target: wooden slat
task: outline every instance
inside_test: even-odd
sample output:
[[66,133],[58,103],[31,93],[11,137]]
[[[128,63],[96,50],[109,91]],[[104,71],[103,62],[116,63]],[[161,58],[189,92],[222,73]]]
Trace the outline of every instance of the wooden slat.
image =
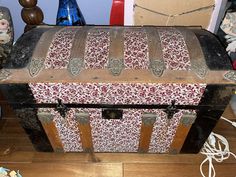
[[138,152],[143,153],[147,153],[149,149],[149,146],[151,141],[151,137],[153,129],[154,124],[156,120],[156,114],[144,113],[146,114],[142,115],[142,121],[140,137],[139,143],[139,147]]
[[52,121],[47,123],[42,123],[42,125],[45,131],[50,142],[52,146],[54,151],[57,152],[64,152],[62,143],[58,134],[58,132],[54,122]]
[[76,119],[78,123],[78,127],[80,132],[80,136],[82,144],[83,149],[85,152],[89,152],[92,153],[93,151],[93,145],[91,132],[91,128],[89,119],[89,115],[88,113],[84,113],[76,112],[75,115],[75,119]]
[[152,132],[153,128],[153,124],[152,126],[142,125],[141,128],[141,132],[139,146],[138,152],[142,153],[146,153],[148,152],[151,139]]
[[170,148],[169,153],[171,153],[175,154],[179,153],[184,143],[186,137],[191,127],[192,126],[187,126],[187,127],[181,124],[180,124],[177,129],[175,136]]
[[204,79],[204,80],[199,78],[194,73],[190,71],[178,70],[170,70],[166,69],[162,76],[163,77],[156,77],[148,70],[135,70],[129,69],[123,70],[121,74],[115,77],[111,75],[109,71],[104,69],[88,69],[84,70],[77,76],[73,77],[68,73],[67,69],[48,69],[43,71],[45,72],[40,72],[37,76],[33,78],[29,75],[28,71],[25,67],[24,69],[10,69],[11,76],[4,80],[0,81],[0,84],[7,83],[32,83],[45,82],[64,83],[73,82],[78,83],[76,82],[84,83],[82,82],[91,83],[127,83],[125,82],[134,83],[177,83],[182,83],[180,84],[189,83],[195,83],[218,84],[235,84],[235,82],[226,80],[223,76],[225,75],[227,71],[209,71]]
[[184,113],[181,119],[175,135],[172,143],[170,147],[169,153],[175,154],[179,153],[183,145],[191,127],[195,120],[197,116],[196,113]]
[[38,116],[39,120],[40,120],[45,132],[46,133],[49,140],[54,151],[57,152],[64,152],[62,143],[59,136],[57,129],[53,120],[53,115],[48,112],[38,112]]
[[[153,164],[133,163],[131,164],[125,164],[124,167],[124,177],[168,177],[200,177],[201,175],[199,169],[199,164],[178,164],[174,163],[166,164]],[[215,165],[216,174],[218,174],[215,176],[230,177],[235,177],[235,168],[233,164],[231,164],[217,165],[219,164]],[[209,170],[205,169],[204,171],[206,172]]]

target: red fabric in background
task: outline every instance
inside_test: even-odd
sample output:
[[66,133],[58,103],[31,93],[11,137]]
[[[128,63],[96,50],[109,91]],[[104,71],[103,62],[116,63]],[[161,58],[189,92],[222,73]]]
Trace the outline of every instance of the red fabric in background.
[[123,27],[124,23],[124,0],[113,0],[110,16],[110,25],[122,25]]
[[233,69],[236,70],[236,60],[234,60],[233,63]]

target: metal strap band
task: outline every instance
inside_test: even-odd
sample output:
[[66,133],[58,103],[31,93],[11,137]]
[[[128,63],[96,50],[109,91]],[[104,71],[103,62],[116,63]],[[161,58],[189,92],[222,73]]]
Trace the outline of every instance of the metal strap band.
[[162,56],[161,43],[159,35],[157,33],[157,28],[155,27],[147,27],[146,30],[147,35],[148,39],[148,43],[149,55],[150,64],[149,68],[155,76],[159,77],[162,76],[163,73],[166,67],[165,68],[165,63]]
[[82,70],[84,66],[84,58],[86,42],[88,31],[93,27],[84,27],[79,30],[78,31],[75,35],[75,39],[74,40],[72,49],[69,63],[67,68],[69,72],[72,76],[77,76]]
[[76,112],[75,115],[75,119],[82,125],[89,124],[89,113],[80,112]]
[[181,121],[181,124],[187,127],[191,126],[195,121],[197,116],[197,114],[195,113],[185,113],[182,117],[180,123]]
[[178,29],[182,34],[185,40],[189,53],[191,65],[191,69],[199,78],[204,79],[209,69],[208,68],[206,64],[205,58],[200,44],[194,32],[191,31],[191,29],[178,28]]
[[110,41],[109,58],[108,68],[110,72],[111,72],[113,76],[119,76],[122,71],[124,67],[124,33],[123,35],[124,30],[122,28],[116,27],[118,28],[112,28],[110,32]]
[[157,115],[156,114],[148,113],[144,113],[142,117],[142,121],[144,125],[149,126],[151,126],[155,123]]
[[29,73],[31,77],[33,77],[37,76],[44,67],[44,62],[46,58],[49,47],[52,41],[54,36],[58,31],[59,30],[63,28],[61,27],[56,27],[44,33],[41,37],[34,51],[32,56],[31,61],[28,66]]
[[53,121],[54,116],[49,112],[41,112],[39,110],[37,114],[39,119],[42,123],[49,123]]

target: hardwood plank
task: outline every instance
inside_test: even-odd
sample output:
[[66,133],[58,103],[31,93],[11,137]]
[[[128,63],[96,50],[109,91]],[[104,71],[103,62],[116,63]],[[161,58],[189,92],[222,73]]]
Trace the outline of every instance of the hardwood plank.
[[0,117],[0,132],[1,132],[3,127],[4,127],[6,123],[6,119],[1,119]]
[[[198,164],[206,157],[200,154],[169,155],[161,154],[147,154],[125,153],[95,153],[95,157],[99,159],[101,163],[138,163],[153,164],[151,163],[168,164],[174,163],[183,164],[191,164],[193,163]],[[22,163],[26,158],[26,162],[31,161],[37,163],[49,162],[54,163],[82,163],[93,162],[93,160],[90,154],[86,153],[53,153],[31,152],[24,152],[14,151],[9,154],[9,158],[8,159],[8,155],[2,156],[0,156],[0,160],[11,163],[15,161],[17,159],[21,159],[20,157],[22,157]],[[235,159],[231,158],[224,162],[225,163],[236,163]],[[24,156],[27,154],[27,158]]]
[[82,163],[74,164],[70,163],[66,164],[48,163],[18,163],[16,164],[1,164],[1,165],[10,169],[19,169],[22,176],[47,177],[73,177],[77,176],[80,177],[122,177],[123,175],[123,167],[121,163]]
[[[190,177],[201,176],[199,169],[199,164],[171,164],[137,164],[133,163],[131,164],[124,164],[124,177]],[[230,177],[235,177],[235,166],[232,164],[222,164],[218,165],[218,164],[213,166],[215,166],[217,176]]]

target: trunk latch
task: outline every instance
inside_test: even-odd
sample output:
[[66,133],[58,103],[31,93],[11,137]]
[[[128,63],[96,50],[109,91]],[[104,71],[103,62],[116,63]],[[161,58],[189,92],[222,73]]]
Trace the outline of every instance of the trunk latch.
[[69,109],[67,108],[65,104],[63,104],[61,99],[58,99],[58,102],[55,109],[58,113],[59,111],[59,113],[64,119],[66,116],[66,114]]
[[170,105],[166,108],[167,109],[163,111],[166,113],[167,113],[167,117],[168,119],[172,119],[174,115],[174,114],[178,112],[178,108],[177,110],[175,103],[176,103],[176,100],[172,100],[171,105]]

